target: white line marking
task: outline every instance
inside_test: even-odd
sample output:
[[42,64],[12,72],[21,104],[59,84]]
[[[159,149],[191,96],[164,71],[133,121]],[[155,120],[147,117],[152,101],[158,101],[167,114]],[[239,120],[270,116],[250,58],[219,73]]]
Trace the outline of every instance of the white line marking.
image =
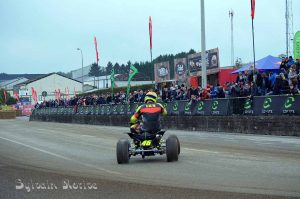
[[67,160],[73,160],[64,156],[62,156],[58,154],[53,153],[39,148],[28,145],[17,141],[6,138],[0,137],[1,139],[12,142],[16,144],[18,144],[32,149],[38,151],[51,155],[57,157]]
[[121,173],[109,170],[99,167],[90,164],[84,163],[82,163],[72,159],[55,153],[48,151],[32,146],[22,143],[17,141],[2,137],[0,137],[0,139],[1,139],[21,145],[32,149],[50,155],[66,160],[72,161],[85,166],[88,167],[102,171],[106,172],[110,174],[114,174],[121,175]]
[[204,150],[200,149],[202,150],[199,149],[185,148],[182,149],[193,151],[200,152],[209,153],[220,154],[221,152],[214,151]]
[[83,137],[88,137],[95,138],[97,136],[89,135],[79,135]]

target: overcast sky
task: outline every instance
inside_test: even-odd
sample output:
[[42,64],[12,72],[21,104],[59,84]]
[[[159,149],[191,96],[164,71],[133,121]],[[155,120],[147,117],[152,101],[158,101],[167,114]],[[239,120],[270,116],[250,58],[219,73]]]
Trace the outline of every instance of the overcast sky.
[[[0,5],[0,72],[11,73],[46,73],[60,71],[66,72],[81,67],[81,53],[75,49],[82,48],[84,59],[84,66],[95,62],[95,51],[93,41],[94,34],[97,38],[100,57],[100,65],[106,65],[108,61],[121,63],[150,60],[149,46],[148,17],[152,15],[153,27],[153,57],[163,54],[178,53],[192,48],[197,51],[201,50],[200,0],[57,0],[1,0]],[[235,57],[239,57],[245,62],[252,60],[252,45],[250,7],[250,0],[205,0],[206,12],[206,39],[207,49],[219,47],[221,66],[229,66],[231,61],[230,46],[230,20],[228,14],[229,9],[234,9]],[[256,0],[255,30],[256,54],[258,59],[270,54],[276,56],[285,52],[285,0]],[[294,33],[300,29],[300,11],[296,12],[296,8],[300,9],[300,1],[293,0]]]

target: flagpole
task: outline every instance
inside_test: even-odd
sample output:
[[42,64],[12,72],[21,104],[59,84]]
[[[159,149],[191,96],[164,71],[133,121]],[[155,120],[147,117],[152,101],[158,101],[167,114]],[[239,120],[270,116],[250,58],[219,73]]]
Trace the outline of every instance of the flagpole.
[[252,16],[251,15],[252,23],[252,36],[253,50],[253,58],[254,62],[253,67],[253,74],[254,76],[255,64],[255,43],[254,28],[254,15],[253,11],[254,13],[253,8],[254,10],[253,6],[253,2],[252,1],[254,0],[250,0],[251,4],[251,8]]

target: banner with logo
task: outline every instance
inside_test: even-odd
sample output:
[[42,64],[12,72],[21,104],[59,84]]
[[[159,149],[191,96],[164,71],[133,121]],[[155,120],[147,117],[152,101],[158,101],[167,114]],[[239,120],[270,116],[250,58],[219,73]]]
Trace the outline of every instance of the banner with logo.
[[111,108],[113,116],[114,115],[118,115],[119,114],[118,105],[112,105]]
[[163,62],[154,64],[154,68],[155,80],[156,83],[163,82],[169,80],[170,80],[170,65],[168,60],[167,62]]
[[300,115],[300,96],[286,96],[283,105],[282,103],[281,112],[283,114],[296,115]]
[[231,111],[230,107],[229,106],[229,99],[213,99],[215,100],[210,100],[211,104],[211,110],[210,114],[213,115],[225,116],[228,115],[232,114]]
[[195,115],[195,110],[197,107],[197,101],[188,101],[185,103],[184,110],[184,115],[188,115],[187,116],[191,115]]
[[286,99],[286,97],[284,96],[268,96],[266,97],[254,97],[253,104],[253,114],[256,115],[280,115],[282,112],[281,108],[284,103],[285,103]]
[[[197,75],[197,71],[198,72],[202,70],[202,66],[201,51],[200,53],[196,53],[188,56],[188,68],[190,75]],[[209,69],[218,68],[220,64],[219,63],[219,52],[218,48],[214,48],[216,49],[213,49],[206,51],[206,63],[207,69]]]
[[205,100],[202,101],[198,101],[195,107],[194,111],[194,115],[201,116],[207,115],[209,113],[208,108],[208,106],[206,106],[207,102],[206,104],[207,100],[203,101]]
[[174,80],[181,81],[182,81],[186,82],[187,80],[187,58],[181,58],[177,59],[174,59]]
[[170,115],[182,115],[184,114],[185,104],[186,106],[186,101],[174,101],[170,103],[169,102]]
[[[300,95],[295,96],[269,96],[249,98],[237,99],[239,98],[229,99],[212,99],[200,101],[176,101],[165,103],[160,103],[166,108],[168,115],[179,116],[194,116],[192,115],[201,116],[223,116],[235,114],[254,115],[300,115]],[[78,113],[84,115],[94,114],[99,115],[118,115],[122,114],[133,115],[138,107],[142,103],[135,103],[131,104],[106,105],[96,106],[78,106]],[[34,114],[74,114],[73,108],[56,107],[43,110],[36,109]],[[20,106],[20,109],[23,110],[23,114],[27,115],[31,114],[32,105],[28,106]],[[239,101],[234,103],[233,103],[235,99]],[[233,109],[238,106],[237,110]]]
[[117,108],[117,110],[118,114],[122,115],[127,114],[127,104],[119,104]]
[[254,114],[253,107],[253,99],[249,98],[245,100],[244,107],[244,112],[243,110],[244,115],[252,115]]

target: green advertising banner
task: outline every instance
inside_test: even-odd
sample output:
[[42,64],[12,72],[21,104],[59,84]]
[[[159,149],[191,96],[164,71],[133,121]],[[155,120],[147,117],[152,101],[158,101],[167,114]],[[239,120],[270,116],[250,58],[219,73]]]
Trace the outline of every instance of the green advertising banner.
[[286,99],[286,96],[267,96],[265,97],[254,97],[253,104],[253,111],[254,115],[281,115],[282,113],[281,106],[285,103]]
[[296,58],[300,59],[300,31],[297,31],[294,37],[294,43],[293,47],[294,51],[294,59],[298,59]]
[[284,104],[282,106],[281,111],[282,109],[282,114],[293,115],[300,115],[300,96],[287,96],[284,101]]
[[246,100],[244,104],[244,114],[247,115],[253,115],[254,111],[253,110],[253,100],[250,98],[246,99]]

